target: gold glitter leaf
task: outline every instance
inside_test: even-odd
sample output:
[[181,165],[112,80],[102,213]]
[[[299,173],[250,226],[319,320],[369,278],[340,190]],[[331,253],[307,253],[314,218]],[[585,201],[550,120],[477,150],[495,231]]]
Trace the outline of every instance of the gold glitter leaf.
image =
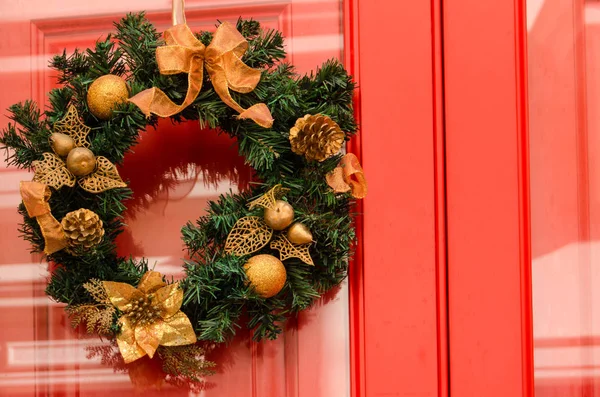
[[64,186],[74,187],[77,178],[67,169],[65,163],[57,156],[51,153],[47,153],[43,153],[43,161],[34,161],[32,165],[35,171],[33,181],[36,182],[42,183],[55,189],[58,189]]
[[270,208],[274,208],[276,201],[282,198],[289,190],[288,188],[282,188],[281,184],[277,184],[267,192],[259,198],[252,201],[248,204],[250,210],[258,206],[266,209]]
[[100,193],[115,188],[127,186],[122,180],[117,170],[115,165],[111,163],[108,159],[102,156],[98,156],[96,159],[97,167],[95,171],[91,174],[82,178],[78,182],[80,187],[85,190],[91,193]]
[[91,128],[82,123],[79,117],[76,107],[72,104],[68,109],[67,113],[63,119],[54,124],[53,131],[57,133],[62,133],[67,135],[74,139],[77,147],[89,147],[89,142],[87,141],[87,137],[91,129]]
[[274,231],[265,224],[262,218],[255,216],[247,216],[239,219],[230,232],[227,238],[225,246],[225,252],[241,256],[253,253],[264,247],[270,240]]
[[112,335],[111,328],[113,324],[113,319],[116,312],[115,307],[111,305],[110,301],[101,281],[96,279],[92,279],[82,285],[84,288],[98,304],[86,304],[67,306],[66,310],[71,320],[72,327],[76,327],[82,323],[86,323],[86,331],[89,333],[96,333],[104,335]]
[[314,263],[310,255],[309,248],[311,243],[304,244],[298,245],[293,244],[288,240],[286,236],[282,234],[276,239],[271,242],[270,247],[279,251],[280,253],[280,260],[283,261],[289,258],[298,258],[308,265],[314,266]]

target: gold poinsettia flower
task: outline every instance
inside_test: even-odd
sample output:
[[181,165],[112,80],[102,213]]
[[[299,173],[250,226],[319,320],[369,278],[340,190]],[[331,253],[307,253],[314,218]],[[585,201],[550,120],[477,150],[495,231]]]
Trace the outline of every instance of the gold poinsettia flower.
[[33,181],[58,189],[64,186],[74,187],[76,181],[81,188],[91,193],[98,193],[118,187],[126,187],[115,166],[106,157],[100,156],[96,157],[90,149],[87,137],[91,129],[82,123],[75,106],[71,105],[66,115],[62,120],[55,123],[50,139],[51,146],[54,153],[44,152],[42,161],[34,161],[32,165],[35,171]]
[[117,343],[126,364],[147,355],[152,358],[159,345],[166,346],[176,346],[192,344],[198,341],[189,318],[180,310],[183,299],[183,292],[178,283],[167,285],[159,272],[149,271],[144,274],[137,288],[125,283],[104,281],[103,285],[112,304],[123,313],[119,320],[121,327],[121,332],[117,337]]

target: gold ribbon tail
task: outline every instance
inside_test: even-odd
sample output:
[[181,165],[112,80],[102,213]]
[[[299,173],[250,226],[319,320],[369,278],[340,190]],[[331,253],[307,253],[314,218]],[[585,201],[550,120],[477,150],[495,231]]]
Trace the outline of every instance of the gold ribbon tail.
[[51,192],[48,186],[43,183],[23,181],[20,184],[20,191],[22,199],[29,216],[36,219],[41,229],[45,244],[44,253],[48,255],[61,250],[67,247],[67,240],[61,225],[52,214],[48,202],[51,196]]
[[359,199],[366,197],[367,193],[367,184],[366,179],[358,158],[352,153],[345,154],[336,168],[326,176],[327,184],[337,193],[342,193],[350,191],[353,197]]

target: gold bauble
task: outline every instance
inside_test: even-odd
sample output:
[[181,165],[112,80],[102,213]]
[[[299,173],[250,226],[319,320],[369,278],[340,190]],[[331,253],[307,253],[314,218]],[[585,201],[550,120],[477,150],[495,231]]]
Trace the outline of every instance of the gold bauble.
[[79,147],[75,148],[69,152],[66,163],[67,164],[67,168],[73,175],[81,177],[89,174],[95,170],[96,164],[96,160],[94,155],[90,149]]
[[277,200],[274,206],[269,208],[265,209],[264,214],[264,220],[266,224],[270,227],[275,230],[282,230],[289,226],[292,222],[294,218],[294,210],[292,206],[288,203],[282,200]]
[[69,136],[65,134],[61,133],[52,133],[50,136],[50,142],[53,149],[55,153],[61,157],[66,157],[71,150],[75,148],[75,140]]
[[303,223],[296,222],[288,229],[287,233],[287,237],[290,242],[294,244],[305,244],[309,243],[313,241],[313,237],[309,229]]
[[278,294],[284,286],[286,279],[286,271],[282,262],[274,256],[266,254],[252,256],[244,266],[244,269],[251,284],[258,295],[264,298],[269,298]]
[[129,97],[129,91],[126,82],[119,76],[108,74],[96,79],[89,87],[87,95],[87,102],[90,112],[99,119],[103,120],[107,120],[111,118],[114,109],[121,103],[125,102]]

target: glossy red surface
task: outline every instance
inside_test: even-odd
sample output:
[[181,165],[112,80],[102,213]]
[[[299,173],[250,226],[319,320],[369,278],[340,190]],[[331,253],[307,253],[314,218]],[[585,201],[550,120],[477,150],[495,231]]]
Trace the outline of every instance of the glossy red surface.
[[436,127],[433,121],[436,114],[433,73],[434,57],[432,8],[429,1],[362,1],[358,3],[360,97],[361,101],[362,149],[363,166],[368,170],[369,194],[364,201],[364,236],[363,241],[364,273],[364,384],[365,396],[438,396],[438,324],[437,317],[438,297],[436,245],[439,241],[436,235],[436,203],[434,195],[436,166],[434,162]]
[[[112,394],[123,396],[136,394],[127,374],[113,373],[113,369],[86,357],[86,348],[100,343],[71,329],[60,305],[51,302],[43,293],[47,271],[40,257],[28,255],[28,245],[18,237],[18,181],[30,179],[28,173],[1,165],[0,173],[0,328],[0,395],[21,396],[101,396]],[[238,155],[234,142],[215,131],[201,130],[196,122],[174,125],[164,120],[157,131],[151,130],[143,134],[133,154],[127,156],[120,170],[124,178],[129,179],[134,192],[126,217],[128,227],[118,240],[120,255],[146,256],[163,273],[180,278],[183,253],[178,228],[203,214],[207,201],[228,190],[244,188],[249,181],[250,171]],[[252,343],[247,332],[243,332],[226,348],[221,349],[211,356],[220,366],[220,372],[209,379],[211,385],[202,396],[346,396],[350,394],[348,286],[344,286],[291,323],[278,341],[261,344]],[[0,46],[3,50],[0,60],[0,109],[29,97],[44,103],[45,93],[54,86],[53,74],[46,67],[48,58],[65,48],[86,47],[112,29],[112,22],[126,12],[145,9],[161,31],[170,25],[170,2],[161,0],[82,2],[67,0],[51,2],[35,0],[22,7],[12,3],[0,3]],[[289,58],[303,74],[330,57],[342,58],[343,37],[342,8],[338,0],[244,1],[240,2],[187,0],[187,22],[195,29],[212,29],[215,19],[234,20],[240,15],[256,18],[268,27],[281,29],[286,35]],[[184,395],[181,391],[165,386],[159,391],[146,391],[146,395]],[[1,116],[0,129],[9,121]]]
[[464,397],[529,397],[533,395],[531,332],[529,215],[529,184],[527,114],[525,2],[521,0],[486,2],[471,0],[443,0],[446,145],[449,331],[450,361],[450,395]]

